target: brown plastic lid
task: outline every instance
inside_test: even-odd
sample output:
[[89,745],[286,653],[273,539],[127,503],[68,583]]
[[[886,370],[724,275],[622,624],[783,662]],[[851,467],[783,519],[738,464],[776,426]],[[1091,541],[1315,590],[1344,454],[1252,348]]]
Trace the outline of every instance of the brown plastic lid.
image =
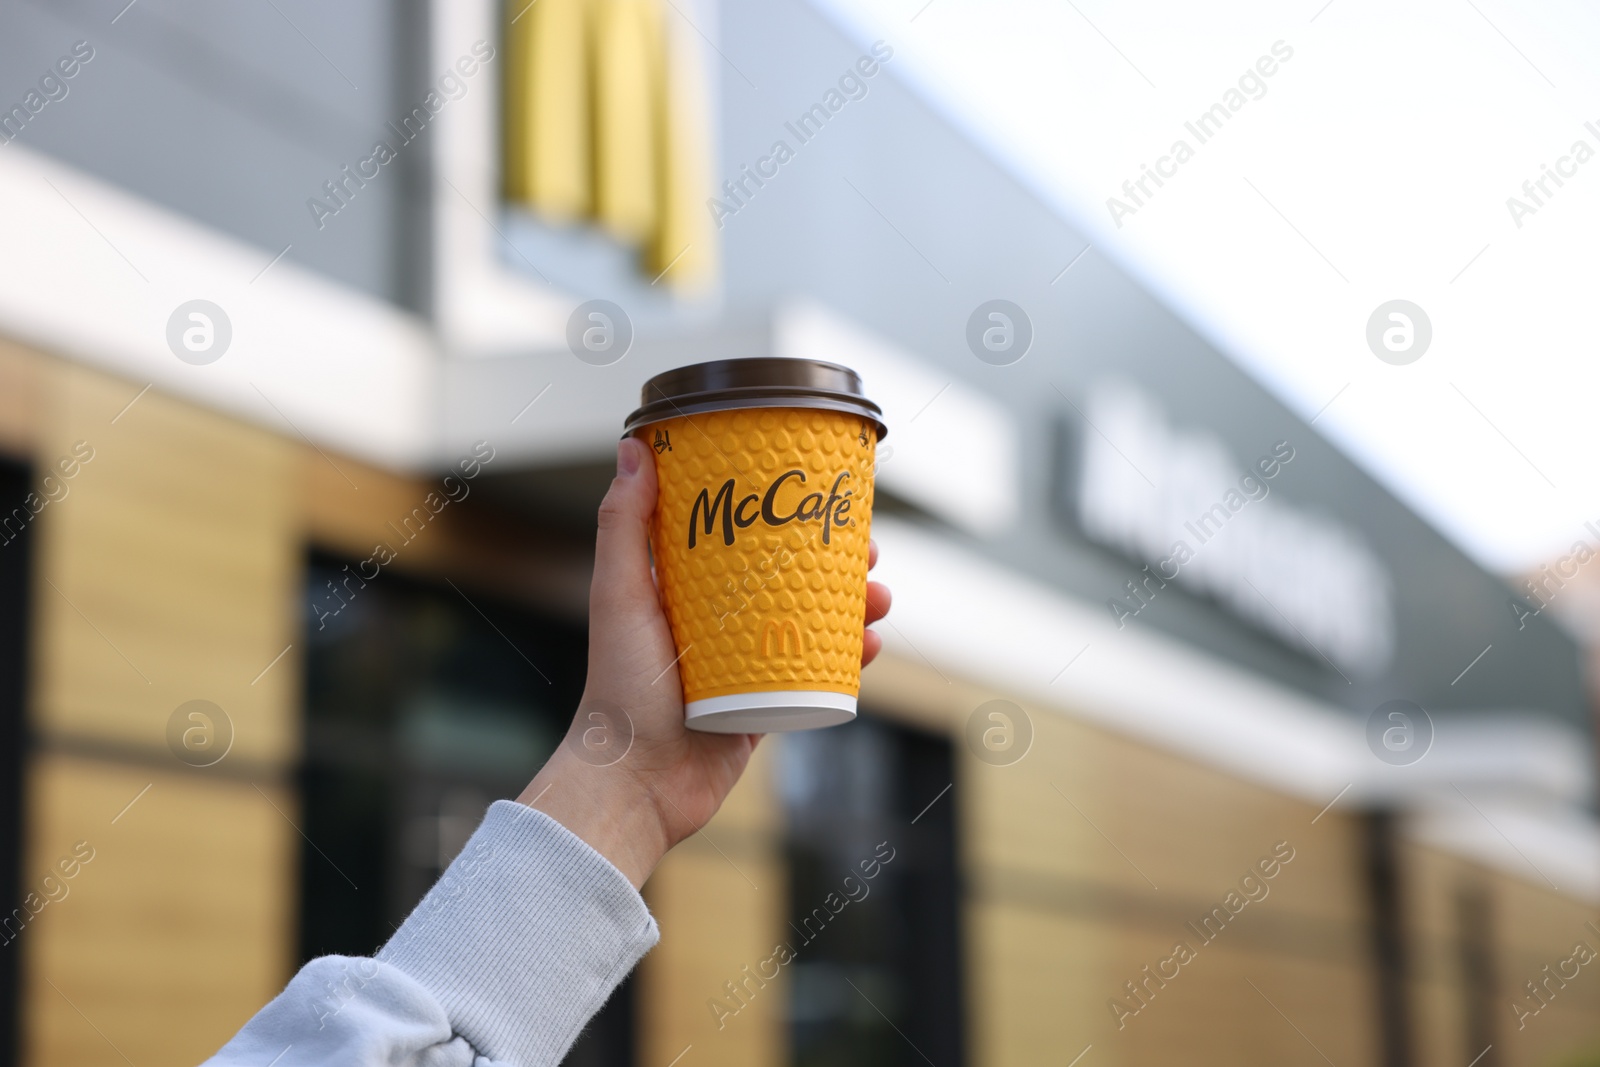
[[876,425],[880,441],[888,434],[880,406],[865,397],[859,375],[847,367],[819,360],[771,357],[711,361],[673,369],[650,378],[641,389],[641,406],[626,419],[624,434],[651,423],[681,416],[733,409],[765,407],[813,408],[860,415]]

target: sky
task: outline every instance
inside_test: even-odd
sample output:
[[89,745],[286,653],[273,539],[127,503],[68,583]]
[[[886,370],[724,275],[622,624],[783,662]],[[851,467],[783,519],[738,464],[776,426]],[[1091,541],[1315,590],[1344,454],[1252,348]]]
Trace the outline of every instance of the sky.
[[[1096,249],[1139,275],[1197,329],[1474,558],[1495,571],[1512,572],[1566,553],[1579,538],[1600,548],[1600,471],[1592,441],[1600,379],[1593,320],[1600,309],[1600,70],[1584,59],[1600,52],[1600,12],[1568,0],[1415,0],[1402,6],[1370,0],[1184,3],[1065,0],[814,0],[856,36],[895,47],[894,71],[1065,216],[1085,229]],[[1238,107],[1203,143],[1186,127],[1216,103]],[[1162,161],[1168,176],[1130,197],[1122,188]],[[1180,138],[1193,150],[1180,164],[1172,151]]]

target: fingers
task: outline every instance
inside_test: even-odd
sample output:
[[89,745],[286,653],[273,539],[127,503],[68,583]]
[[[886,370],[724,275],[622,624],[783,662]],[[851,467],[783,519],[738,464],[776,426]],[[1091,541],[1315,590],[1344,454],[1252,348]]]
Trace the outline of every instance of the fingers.
[[[867,582],[865,623],[869,625],[883,619],[891,608],[892,598],[889,588],[880,582]],[[882,636],[869,629],[863,633],[862,666],[869,665],[882,650]],[[876,566],[879,556],[879,548],[876,541],[869,541],[869,570]]]
[[862,666],[866,666],[873,661],[882,649],[882,637],[872,630],[865,630],[863,640]]
[[892,602],[892,595],[890,589],[882,583],[876,582],[867,582],[865,623],[869,625],[880,620],[886,616],[890,609]]
[[646,605],[654,609],[657,602],[648,553],[649,525],[656,499],[656,478],[653,459],[645,445],[629,437],[618,443],[618,471],[599,509],[594,576],[590,603],[596,617],[605,618]]
[[[883,619],[890,609],[892,601],[891,593],[888,587],[878,582],[867,582],[865,623],[869,625]],[[862,662],[863,666],[869,664],[880,653],[882,646],[882,639],[880,635],[869,629],[864,631]]]

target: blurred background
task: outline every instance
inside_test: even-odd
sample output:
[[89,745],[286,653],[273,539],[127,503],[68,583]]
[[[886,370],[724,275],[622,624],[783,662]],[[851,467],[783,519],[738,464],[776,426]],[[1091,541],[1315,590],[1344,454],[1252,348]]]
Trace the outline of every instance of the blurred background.
[[585,1065],[1339,1064],[1570,1067],[1600,1061],[1600,824],[1595,821],[1594,668],[1600,644],[1600,486],[1589,448],[1596,151],[1595,14],[1573,3],[1137,5],[957,0],[3,0],[0,30],[0,1063],[190,1065],[212,1053],[313,955],[374,952],[460,849],[492,799],[514,795],[562,736],[582,687],[594,518],[622,422],[651,373],[703,359],[787,355],[849,364],[886,412],[874,530],[896,604],[851,726],[770,739],[718,818],[669,856],[644,889],[664,937],[581,1038],[568,1062]]

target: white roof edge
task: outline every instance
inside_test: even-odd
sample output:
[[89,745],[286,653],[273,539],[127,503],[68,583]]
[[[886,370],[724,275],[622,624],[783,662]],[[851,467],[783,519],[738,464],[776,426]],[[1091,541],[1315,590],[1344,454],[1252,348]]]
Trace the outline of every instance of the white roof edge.
[[1457,804],[1427,808],[1412,815],[1405,824],[1409,836],[1421,843],[1491,867],[1547,890],[1600,905],[1600,824],[1589,812],[1571,808],[1552,809],[1479,799],[1468,802],[1464,795]]
[[[255,247],[15,142],[0,150],[0,198],[7,204],[6,255],[0,258],[0,331],[18,341],[227,412],[291,437],[299,435],[364,460],[404,470],[430,465],[438,449],[438,416],[434,398],[439,359],[434,337],[424,320],[280,257],[286,250]],[[168,319],[180,304],[202,298],[221,307],[231,323],[232,341],[220,358],[204,366],[183,362],[167,346]]]

